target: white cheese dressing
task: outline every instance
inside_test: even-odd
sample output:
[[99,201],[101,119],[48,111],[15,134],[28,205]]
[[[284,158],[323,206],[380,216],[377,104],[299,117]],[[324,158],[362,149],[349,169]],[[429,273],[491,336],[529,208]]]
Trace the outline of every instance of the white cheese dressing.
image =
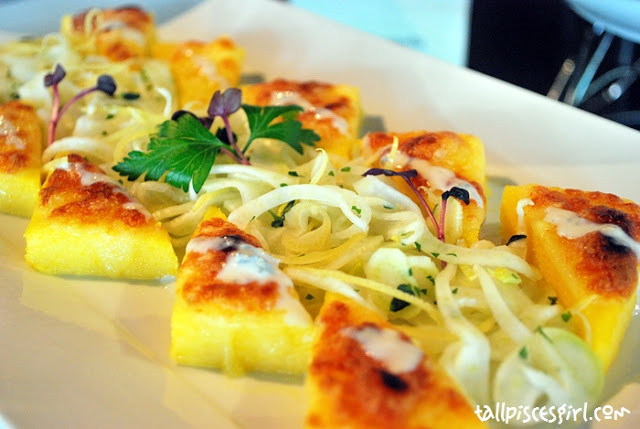
[[484,201],[475,186],[469,182],[460,178],[452,171],[444,167],[432,165],[427,161],[422,159],[411,157],[400,151],[393,154],[393,159],[389,159],[389,155],[384,155],[381,159],[381,164],[386,165],[389,161],[393,167],[398,170],[406,168],[411,169],[415,169],[420,176],[427,181],[432,189],[440,190],[443,192],[447,191],[454,187],[460,188],[466,190],[469,194],[469,198],[477,203],[478,207],[484,207]]
[[125,210],[134,210],[144,215],[147,219],[151,219],[152,217],[151,213],[139,202],[131,196],[125,188],[118,182],[116,180],[101,172],[89,171],[82,167],[82,164],[76,163],[71,163],[67,161],[59,163],[56,167],[56,169],[77,172],[80,176],[80,182],[83,187],[88,187],[95,183],[101,182],[109,184],[114,187],[114,192],[123,194],[128,200],[128,201],[122,205]]
[[423,352],[408,340],[402,337],[398,331],[387,328],[381,329],[374,326],[367,326],[360,328],[349,327],[342,330],[342,334],[357,341],[363,349],[366,355],[382,364],[387,370],[393,374],[400,374],[410,372],[415,370],[423,359]]
[[574,212],[554,207],[548,207],[545,211],[545,221],[554,224],[557,228],[558,235],[571,239],[576,239],[593,232],[598,232],[612,240],[615,244],[626,247],[632,250],[640,260],[640,244],[623,231],[625,230],[614,224],[601,224],[593,222],[579,216]]
[[349,126],[347,121],[329,109],[315,106],[298,93],[293,91],[279,91],[277,92],[273,93],[269,104],[278,106],[287,105],[297,105],[301,107],[306,111],[309,111],[314,113],[316,119],[320,120],[324,118],[328,118],[332,121],[332,126],[338,130],[342,135],[348,135],[349,130]]
[[524,220],[524,207],[535,204],[530,198],[525,198],[518,201],[516,205],[517,223],[517,233],[526,233],[526,228]]
[[243,285],[254,282],[263,285],[274,283],[278,285],[278,299],[274,308],[285,310],[285,321],[288,325],[307,326],[312,323],[310,316],[294,296],[293,284],[290,278],[278,268],[279,260],[273,257],[263,250],[247,243],[238,238],[231,236],[222,237],[195,237],[188,242],[186,253],[205,253],[209,251],[227,251],[227,257],[222,268],[216,275],[216,279],[229,284]]
[[145,46],[146,40],[144,33],[137,29],[129,26],[125,23],[119,20],[105,20],[99,28],[98,31],[102,32],[103,31],[107,32],[114,30],[119,30],[125,39],[131,41],[140,46]]
[[208,79],[219,84],[224,87],[230,85],[218,72],[217,66],[213,61],[206,57],[201,55],[194,54],[190,50],[190,57],[193,62],[198,68],[200,73]]
[[9,119],[5,117],[0,115],[0,136],[5,136],[5,144],[14,147],[19,150],[23,150],[26,148],[26,144],[24,140],[17,136],[18,130],[14,125]]

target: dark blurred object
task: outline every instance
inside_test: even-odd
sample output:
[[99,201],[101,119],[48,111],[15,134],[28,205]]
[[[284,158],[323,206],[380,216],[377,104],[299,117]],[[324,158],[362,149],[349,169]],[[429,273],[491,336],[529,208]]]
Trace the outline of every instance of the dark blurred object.
[[472,11],[468,67],[473,69],[576,106],[640,130],[640,60],[640,48],[633,42],[602,31],[602,26],[587,21],[574,12],[563,0],[474,0]]

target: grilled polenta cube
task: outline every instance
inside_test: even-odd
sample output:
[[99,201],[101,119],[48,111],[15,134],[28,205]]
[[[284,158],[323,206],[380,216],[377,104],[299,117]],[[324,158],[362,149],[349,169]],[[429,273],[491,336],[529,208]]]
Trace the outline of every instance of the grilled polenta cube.
[[221,36],[209,42],[197,41],[187,41],[178,43],[162,42],[157,43],[152,47],[153,56],[168,62],[177,85],[180,106],[184,108],[206,108],[215,91],[238,85],[244,58],[244,50],[236,46],[232,39],[226,36]]
[[321,137],[316,146],[324,149],[328,152],[346,159],[350,159],[355,155],[358,148],[357,139],[360,133],[362,118],[359,92],[357,88],[347,85],[340,85],[314,81],[299,82],[281,79],[268,82],[242,86],[244,103],[258,106],[277,105],[297,105],[305,109],[296,118],[303,123],[304,128],[311,129]]
[[39,200],[25,234],[26,242],[26,261],[40,272],[59,275],[67,274],[136,279],[153,279],[176,275],[178,263],[167,232],[119,183],[105,175],[98,167],[85,161],[77,154],[56,160],[57,164],[45,182],[39,194]]
[[26,217],[30,217],[32,213],[37,200],[41,182],[40,175],[42,144],[42,135],[37,114],[34,108],[19,101],[12,101],[0,106],[0,212]]
[[304,429],[338,428],[361,429],[392,429],[487,428],[474,413],[472,406],[459,387],[438,364],[425,355],[409,338],[373,312],[346,298],[333,296],[329,294],[316,321],[318,327],[312,351],[312,359],[306,381],[309,400],[309,406]]
[[638,285],[640,245],[640,206],[611,194],[570,189],[551,188],[535,185],[507,186],[504,191],[501,208],[502,235],[506,239],[517,234],[526,234],[527,259],[541,270],[546,281],[554,288],[560,302],[571,311],[580,312],[586,320],[579,334],[586,340],[601,360],[605,369],[609,367],[617,354],[620,343],[630,322],[636,302],[636,290]]
[[142,58],[150,55],[150,48],[155,39],[155,27],[152,15],[139,8],[132,6],[126,6],[118,8],[106,9],[92,8],[72,16],[68,15],[62,19],[61,32],[71,43],[74,48],[83,55],[102,55],[112,61],[121,61],[133,58]]
[[[362,141],[362,153],[365,158],[374,157],[378,160],[376,166],[399,171],[415,169],[419,175],[412,181],[420,191],[429,190],[424,195],[432,207],[436,207],[436,219],[439,219],[440,198],[443,192],[455,186],[469,191],[470,201],[468,205],[464,205],[453,198],[449,197],[445,223],[445,238],[447,242],[455,242],[461,237],[468,245],[478,241],[480,229],[485,218],[487,186],[486,181],[486,162],[483,144],[478,138],[467,134],[459,134],[447,131],[432,132],[424,131],[415,131],[406,133],[376,132],[367,134]],[[396,181],[407,195],[415,199],[415,195],[402,180]]]
[[228,374],[237,375],[250,371],[300,374],[307,368],[313,329],[312,320],[299,301],[291,280],[278,269],[278,261],[263,251],[256,239],[223,219],[212,217],[199,225],[188,245],[178,274],[176,298],[171,323],[171,357],[180,364],[221,369]]

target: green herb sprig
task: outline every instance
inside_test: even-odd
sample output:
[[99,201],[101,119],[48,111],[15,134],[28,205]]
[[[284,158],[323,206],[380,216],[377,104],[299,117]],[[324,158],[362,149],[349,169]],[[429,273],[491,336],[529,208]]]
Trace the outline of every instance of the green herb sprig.
[[[131,180],[135,180],[144,175],[144,180],[159,180],[163,178],[168,183],[185,191],[191,186],[196,193],[200,191],[206,180],[218,154],[222,152],[240,164],[251,165],[245,154],[252,142],[259,138],[269,138],[279,140],[290,146],[299,153],[303,152],[302,144],[313,146],[320,138],[314,131],[302,128],[301,121],[291,119],[291,115],[304,110],[299,106],[292,105],[282,106],[253,106],[241,103],[242,92],[236,88],[230,88],[222,92],[216,91],[212,97],[207,111],[208,117],[201,118],[188,111],[177,111],[171,119],[160,124],[156,133],[152,135],[146,151],[132,151],[123,160],[113,167],[115,171]],[[245,111],[249,127],[249,137],[243,149],[239,148],[230,123],[229,116],[241,108]],[[214,132],[209,129],[216,117],[221,117],[225,128]]]

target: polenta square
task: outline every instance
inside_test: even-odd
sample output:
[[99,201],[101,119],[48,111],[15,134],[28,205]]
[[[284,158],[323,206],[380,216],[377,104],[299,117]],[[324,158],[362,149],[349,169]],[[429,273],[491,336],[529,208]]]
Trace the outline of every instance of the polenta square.
[[338,428],[361,429],[410,429],[487,428],[474,413],[472,405],[455,381],[437,363],[432,360],[406,336],[373,311],[343,297],[328,295],[316,321],[318,327],[312,351],[312,359],[306,381],[309,398],[309,405],[304,429],[333,429]]
[[38,197],[38,193],[41,185],[40,174],[42,143],[42,138],[39,120],[34,108],[19,101],[12,101],[0,106],[0,212],[27,217],[31,216]]
[[244,50],[237,46],[229,36],[221,36],[208,42],[200,41],[187,41],[178,43],[168,42],[160,42],[153,45],[152,50],[153,57],[167,61],[177,86],[180,106],[187,109],[206,109],[212,96],[217,90],[221,90],[238,85],[244,61]]
[[321,137],[317,146],[326,150],[330,153],[346,159],[352,158],[356,153],[358,149],[357,139],[360,133],[362,118],[359,90],[350,85],[311,81],[297,81],[278,79],[273,81],[243,86],[243,101],[248,104],[261,106],[274,105],[297,105],[305,109],[297,117],[304,127],[314,131]]
[[311,318],[301,304],[291,281],[278,267],[278,262],[265,252],[255,238],[226,221],[215,217],[201,222],[189,243],[178,274],[176,298],[171,323],[171,357],[180,364],[220,369],[228,374],[238,375],[248,371],[301,374],[307,369],[313,326]]
[[84,55],[99,55],[107,58],[112,61],[121,61],[149,56],[152,44],[155,40],[155,26],[152,14],[134,6],[122,6],[124,7],[102,9],[98,8],[90,8],[74,15],[68,15],[62,18],[61,32],[69,41],[76,51]]
[[560,302],[579,320],[583,320],[580,334],[600,358],[605,369],[610,366],[616,355],[635,308],[639,274],[640,238],[640,206],[611,194],[570,189],[550,188],[531,184],[523,186],[507,186],[503,194],[501,210],[502,236],[506,240],[515,235],[526,235],[527,259],[541,270],[545,279],[554,289]]
[[26,260],[33,268],[46,273],[61,275],[66,274],[135,279],[155,279],[176,275],[178,263],[169,235],[159,222],[116,181],[110,178],[98,167],[85,161],[77,154],[56,160],[57,164],[46,180],[39,194],[39,200],[25,234],[26,242]]
[[[398,132],[376,132],[367,134],[362,140],[362,153],[365,158],[373,159],[375,166],[399,171],[415,169],[418,176],[413,180],[415,185],[428,200],[431,206],[436,207],[435,214],[439,219],[440,196],[446,191],[454,187],[465,189],[469,194],[469,204],[463,205],[453,198],[449,199],[445,225],[447,241],[455,243],[461,238],[469,245],[477,241],[486,215],[486,197],[488,189],[486,182],[486,161],[484,147],[480,139],[472,135],[443,131],[433,132],[426,131]],[[415,199],[415,194],[399,179],[398,184],[407,195]]]

